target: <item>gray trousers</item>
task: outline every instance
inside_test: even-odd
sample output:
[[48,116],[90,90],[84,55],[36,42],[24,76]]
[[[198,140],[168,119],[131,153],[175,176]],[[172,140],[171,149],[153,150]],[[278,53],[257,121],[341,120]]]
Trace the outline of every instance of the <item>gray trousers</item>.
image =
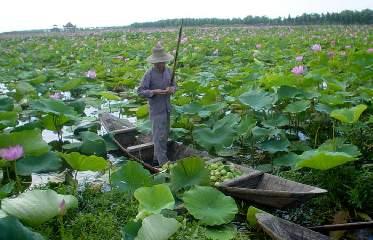
[[170,113],[168,112],[163,112],[165,113],[154,115],[156,116],[151,116],[152,128],[153,139],[154,147],[154,162],[158,162],[160,166],[167,162],[168,161],[167,154],[167,146],[168,138],[170,127]]

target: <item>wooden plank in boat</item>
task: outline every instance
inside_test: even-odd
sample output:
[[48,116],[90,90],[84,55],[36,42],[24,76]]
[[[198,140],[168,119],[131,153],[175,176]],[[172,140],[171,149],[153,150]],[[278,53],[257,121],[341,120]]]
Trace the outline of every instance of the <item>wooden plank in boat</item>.
[[127,147],[127,152],[129,153],[138,152],[144,150],[144,149],[153,148],[154,144],[153,142],[147,142],[149,143],[145,143],[132,146]]

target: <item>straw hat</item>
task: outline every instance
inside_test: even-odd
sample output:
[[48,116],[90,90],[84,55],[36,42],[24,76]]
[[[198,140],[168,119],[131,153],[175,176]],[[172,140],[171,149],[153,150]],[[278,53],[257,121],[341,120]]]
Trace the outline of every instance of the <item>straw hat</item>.
[[152,50],[152,55],[147,58],[147,61],[150,63],[155,64],[153,63],[167,62],[172,60],[173,58],[173,56],[165,51],[163,47],[162,47],[160,42],[158,42],[156,46]]

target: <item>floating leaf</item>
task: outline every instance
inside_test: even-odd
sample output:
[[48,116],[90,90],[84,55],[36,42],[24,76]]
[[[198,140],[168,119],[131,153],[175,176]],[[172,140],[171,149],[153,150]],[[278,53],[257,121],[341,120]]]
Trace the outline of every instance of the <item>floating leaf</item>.
[[307,151],[303,153],[300,157],[301,160],[296,164],[296,168],[308,167],[310,168],[322,170],[326,170],[346,163],[357,159],[354,157],[348,154],[341,152],[334,152],[318,150],[310,150],[312,151]]
[[139,188],[134,192],[134,196],[139,202],[139,212],[138,217],[150,214],[155,214],[160,213],[162,209],[174,209],[175,201],[170,189],[167,184],[160,184],[149,187],[143,187]]
[[117,187],[120,191],[129,192],[131,195],[137,189],[144,186],[148,187],[153,184],[152,177],[149,171],[145,169],[141,164],[134,161],[129,161],[111,175],[111,181],[113,185]]
[[239,97],[240,102],[256,110],[268,109],[272,107],[272,106],[276,101],[276,100],[275,96],[265,92],[255,91],[257,90],[252,90],[246,93],[245,93],[240,96]]
[[285,107],[284,112],[294,113],[298,113],[302,112],[306,110],[310,107],[310,103],[312,103],[308,100],[302,100],[300,101],[294,102],[289,104]]
[[26,130],[18,132],[0,134],[0,148],[3,148],[16,145],[21,145],[23,148],[26,156],[30,155],[33,156],[39,156],[45,153],[49,150],[49,146],[48,145],[42,138],[42,137],[41,133],[39,129],[34,129],[32,130]]
[[203,224],[210,225],[219,225],[223,224],[228,223],[233,220],[238,211],[237,205],[234,200],[230,197],[225,195],[218,190],[214,188],[205,186],[195,186],[194,188],[184,193],[183,198],[185,206],[191,215],[197,219],[199,219]]
[[205,230],[205,235],[208,239],[215,240],[230,240],[234,238],[236,236],[237,232],[236,227],[233,225],[222,225],[224,226],[211,227],[207,227]]
[[145,218],[142,222],[142,225],[138,232],[138,234],[135,240],[166,240],[174,234],[181,226],[181,224],[176,220],[172,218],[167,218],[163,216],[160,214],[155,214]]
[[22,223],[16,218],[12,216],[5,216],[7,217],[0,218],[0,240],[44,240],[43,236],[38,233],[32,231],[28,228],[22,225]]
[[20,175],[27,176],[32,174],[33,173],[45,173],[57,171],[62,167],[62,161],[58,155],[54,152],[46,152],[48,153],[38,156],[28,156],[23,158],[16,161],[16,166],[17,174]]
[[330,113],[330,116],[344,123],[351,123],[349,124],[355,123],[359,119],[361,115],[367,108],[367,106],[363,104],[361,104],[354,107],[348,109],[346,108],[334,110]]
[[177,161],[176,165],[171,170],[171,182],[173,187],[176,191],[182,188],[189,187],[196,185],[207,185],[210,183],[209,178],[209,172],[205,165],[205,161],[198,157],[189,157],[184,159]]
[[41,224],[51,219],[56,216],[61,213],[60,212],[59,206],[63,199],[65,202],[66,209],[75,208],[78,206],[78,201],[75,196],[69,195],[61,195],[52,190],[33,190],[21,194],[15,198],[7,198],[2,200],[2,210],[8,214],[16,217],[26,223],[32,226],[36,226]]
[[73,152],[68,154],[62,153],[60,153],[60,154],[72,168],[73,169],[79,171],[99,171],[104,170],[108,168],[109,164],[104,158],[92,155],[93,156],[86,156],[81,154],[77,152]]

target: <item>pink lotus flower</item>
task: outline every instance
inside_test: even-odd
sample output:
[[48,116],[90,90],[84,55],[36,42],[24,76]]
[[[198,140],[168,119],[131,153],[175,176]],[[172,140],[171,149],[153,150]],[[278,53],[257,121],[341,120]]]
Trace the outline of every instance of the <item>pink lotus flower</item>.
[[304,69],[303,65],[299,65],[301,66],[296,66],[290,71],[296,75],[300,75],[304,73]]
[[310,48],[314,51],[317,52],[317,51],[321,51],[321,45],[319,44],[315,44]]
[[96,71],[94,70],[90,70],[86,73],[86,77],[90,78],[91,79],[97,78],[96,77]]
[[61,99],[63,98],[63,94],[60,92],[55,92],[54,94],[50,95],[50,99],[51,98],[56,100]]
[[59,205],[59,214],[61,215],[65,215],[66,211],[66,204],[64,199],[63,198]]
[[256,48],[259,49],[263,46],[260,44],[256,44]]
[[301,56],[297,56],[296,59],[296,61],[300,62],[303,61],[303,56],[299,55]]
[[369,53],[373,53],[373,48],[370,48],[366,51]]
[[7,147],[9,148],[4,148],[0,149],[0,157],[8,161],[12,161],[16,160],[20,158],[24,155],[24,151],[22,146],[20,145],[14,145],[16,146]]

